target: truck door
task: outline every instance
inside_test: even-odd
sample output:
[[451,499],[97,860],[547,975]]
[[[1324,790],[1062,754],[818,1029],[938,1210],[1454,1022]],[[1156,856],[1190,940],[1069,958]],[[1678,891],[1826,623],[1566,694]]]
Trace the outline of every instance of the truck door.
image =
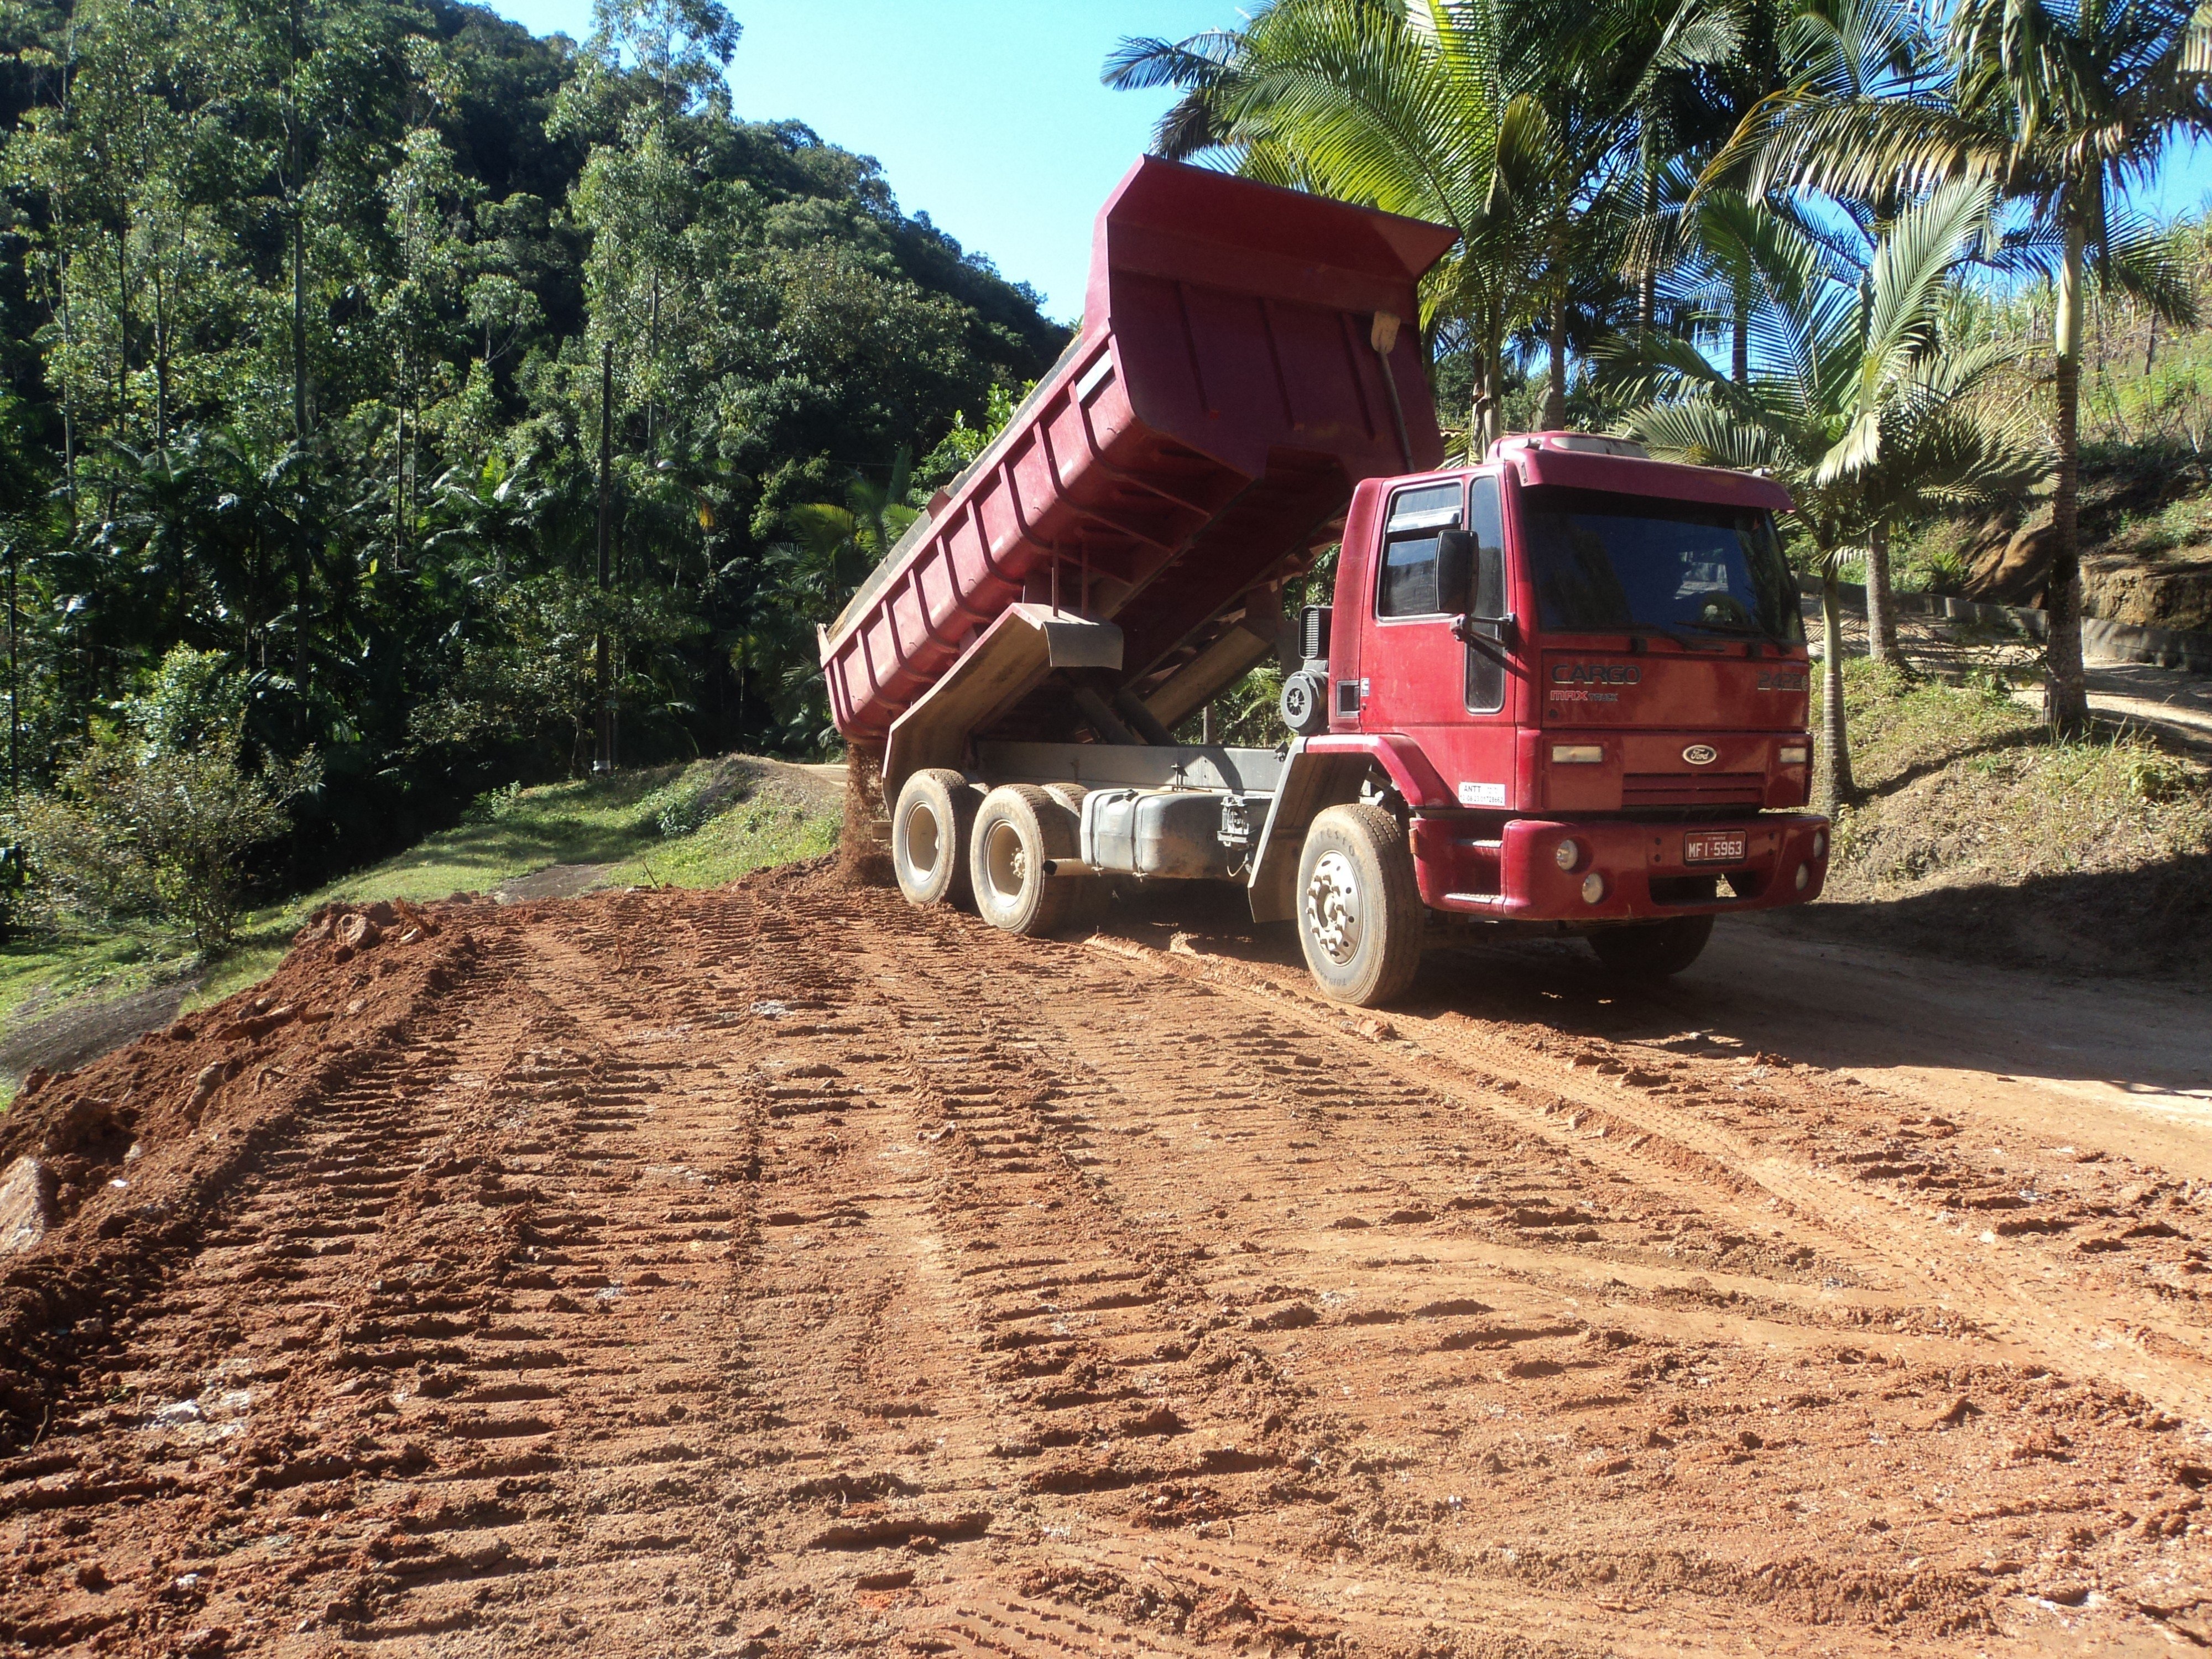
[[[1438,542],[1444,529],[1465,527],[1476,541],[1474,617],[1502,615],[1506,591],[1500,482],[1493,469],[1465,481],[1410,485],[1395,492],[1385,518],[1372,600],[1374,623],[1363,672],[1370,684],[1362,729],[1399,732],[1416,740],[1463,806],[1504,809],[1516,803],[1513,731],[1508,708],[1510,671],[1496,651],[1465,643],[1454,632],[1460,613],[1445,610],[1438,580]],[[1487,636],[1500,630],[1476,623],[1471,630]]]

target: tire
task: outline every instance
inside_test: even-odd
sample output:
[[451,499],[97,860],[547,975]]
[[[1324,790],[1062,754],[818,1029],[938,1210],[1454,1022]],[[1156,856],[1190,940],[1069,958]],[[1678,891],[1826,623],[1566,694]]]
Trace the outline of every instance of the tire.
[[1405,830],[1392,814],[1376,805],[1332,806],[1316,816],[1307,833],[1299,863],[1297,894],[1297,923],[1306,962],[1317,985],[1329,998],[1362,1006],[1378,1006],[1405,994],[1419,969],[1425,918]]
[[1039,787],[1010,784],[990,791],[976,814],[969,840],[969,867],[978,913],[991,925],[1015,933],[1035,937],[1056,932],[1071,921],[1078,896],[1078,878],[1046,877],[1042,867],[1047,861],[1078,857],[1078,825],[1066,809]]
[[908,902],[918,906],[963,905],[970,900],[971,885],[966,855],[978,801],[961,773],[947,769],[928,769],[914,773],[902,785],[891,816],[891,857],[897,885]]
[[1590,947],[1608,972],[1625,980],[1656,981],[1683,971],[1697,959],[1711,937],[1715,917],[1707,915],[1611,927],[1589,935]]

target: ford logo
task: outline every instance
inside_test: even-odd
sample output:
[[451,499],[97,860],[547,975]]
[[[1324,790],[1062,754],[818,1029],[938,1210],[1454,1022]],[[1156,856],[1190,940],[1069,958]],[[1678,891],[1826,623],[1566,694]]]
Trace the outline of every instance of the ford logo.
[[1693,766],[1702,766],[1712,763],[1717,757],[1717,750],[1711,745],[1698,744],[1687,746],[1681,751],[1684,761]]

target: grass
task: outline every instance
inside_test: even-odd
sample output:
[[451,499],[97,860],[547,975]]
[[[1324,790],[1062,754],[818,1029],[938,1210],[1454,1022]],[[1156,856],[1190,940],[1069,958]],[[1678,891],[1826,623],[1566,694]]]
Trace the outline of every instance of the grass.
[[2212,972],[2212,947],[2200,891],[2212,850],[2212,770],[2135,732],[2105,726],[2083,740],[2057,740],[2002,682],[1955,686],[1850,659],[1844,669],[1857,800],[1837,815],[1835,855],[1822,905],[1862,908],[1871,928],[1890,927],[1903,943],[2026,965],[2099,963],[2114,971]]
[[[822,854],[836,847],[840,817],[827,792],[795,787],[730,757],[622,775],[609,782],[582,781],[493,793],[477,802],[465,821],[388,860],[250,914],[228,951],[204,959],[180,939],[151,925],[102,931],[70,927],[0,945],[0,1034],[81,997],[115,998],[181,977],[197,978],[185,1006],[203,1006],[264,978],[281,960],[294,934],[323,903],[400,898],[425,902],[462,891],[485,892],[556,863],[605,866],[601,885],[701,887],[720,886],[755,869]],[[0,1105],[13,1085],[0,1079]]]

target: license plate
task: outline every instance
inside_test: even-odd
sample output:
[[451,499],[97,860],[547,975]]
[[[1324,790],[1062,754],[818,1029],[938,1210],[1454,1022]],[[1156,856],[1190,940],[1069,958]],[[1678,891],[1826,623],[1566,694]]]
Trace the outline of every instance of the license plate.
[[1686,833],[1684,843],[1684,860],[1691,864],[1741,862],[1746,856],[1746,832],[1738,830]]

